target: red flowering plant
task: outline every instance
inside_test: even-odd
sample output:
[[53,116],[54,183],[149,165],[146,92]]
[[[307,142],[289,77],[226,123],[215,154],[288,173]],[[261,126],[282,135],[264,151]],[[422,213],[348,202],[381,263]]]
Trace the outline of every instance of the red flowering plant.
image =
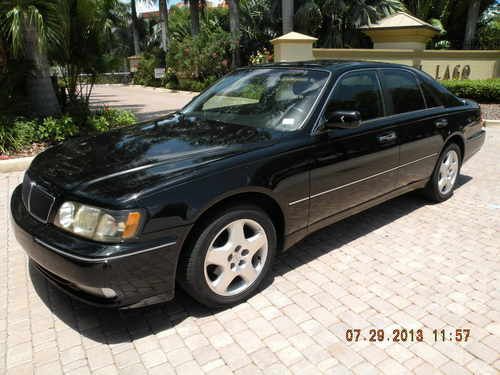
[[232,45],[231,40],[231,35],[220,27],[212,28],[205,27],[196,37],[188,36],[180,40],[173,39],[171,42],[168,57],[168,66],[173,68],[176,74],[182,89],[190,89],[195,91],[199,91],[217,79],[229,72],[230,68],[230,58]]

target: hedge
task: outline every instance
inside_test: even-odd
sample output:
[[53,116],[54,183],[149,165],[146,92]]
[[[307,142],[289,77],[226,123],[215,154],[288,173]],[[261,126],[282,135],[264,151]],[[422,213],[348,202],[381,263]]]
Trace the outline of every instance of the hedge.
[[441,84],[454,94],[461,98],[470,99],[483,103],[500,103],[500,79],[488,79],[484,80],[459,80],[441,81]]
[[64,115],[60,117],[47,117],[43,119],[27,119],[22,117],[14,118],[0,117],[0,155],[5,154],[7,155],[27,148],[34,143],[47,143],[51,144],[63,141],[74,136],[104,132],[118,127],[127,126],[133,124],[137,121],[135,116],[132,112],[104,107],[95,112],[88,118],[87,123],[80,127],[76,124],[75,119],[68,115]]

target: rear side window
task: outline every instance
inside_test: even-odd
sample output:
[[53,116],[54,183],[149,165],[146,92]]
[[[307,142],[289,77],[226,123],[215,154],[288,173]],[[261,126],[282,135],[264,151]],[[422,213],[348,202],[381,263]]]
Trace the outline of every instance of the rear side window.
[[441,96],[439,92],[427,81],[425,81],[421,80],[421,86],[427,105],[428,108],[432,108],[442,106],[443,104],[441,100]]
[[335,110],[340,111],[344,110],[349,111],[355,110],[360,112],[362,120],[364,121],[383,116],[383,110],[381,96],[377,79],[376,73],[372,71],[365,71],[361,72],[351,73],[340,80],[336,86],[330,99],[329,106]]
[[[464,104],[456,97],[452,94],[444,87],[425,74],[421,74],[422,88],[426,96],[426,100],[428,100],[427,97],[426,89],[434,94],[438,98],[439,104],[438,106],[443,105],[446,107],[460,106]],[[433,106],[431,102],[427,101],[428,107],[432,107]]]
[[413,74],[402,70],[384,70],[382,73],[382,82],[387,99],[387,106],[388,114],[397,114],[419,110],[426,108],[425,103],[416,79]]

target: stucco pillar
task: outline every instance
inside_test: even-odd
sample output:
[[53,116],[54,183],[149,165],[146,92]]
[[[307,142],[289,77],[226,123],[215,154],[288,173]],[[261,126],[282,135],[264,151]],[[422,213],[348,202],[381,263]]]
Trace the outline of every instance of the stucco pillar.
[[312,51],[313,43],[318,39],[313,37],[295,32],[290,32],[278,38],[271,40],[274,51],[274,62],[300,61],[309,60],[314,60]]

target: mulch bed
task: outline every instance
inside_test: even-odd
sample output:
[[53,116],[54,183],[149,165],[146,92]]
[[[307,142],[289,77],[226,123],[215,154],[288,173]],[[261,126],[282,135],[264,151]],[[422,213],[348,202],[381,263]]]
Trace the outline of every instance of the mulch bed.
[[43,151],[51,145],[48,143],[33,143],[28,147],[22,150],[6,154],[1,154],[0,152],[0,160],[4,160],[9,159],[27,157],[34,156]]
[[500,120],[500,104],[496,103],[498,104],[481,104],[482,115],[483,119],[494,120]]

